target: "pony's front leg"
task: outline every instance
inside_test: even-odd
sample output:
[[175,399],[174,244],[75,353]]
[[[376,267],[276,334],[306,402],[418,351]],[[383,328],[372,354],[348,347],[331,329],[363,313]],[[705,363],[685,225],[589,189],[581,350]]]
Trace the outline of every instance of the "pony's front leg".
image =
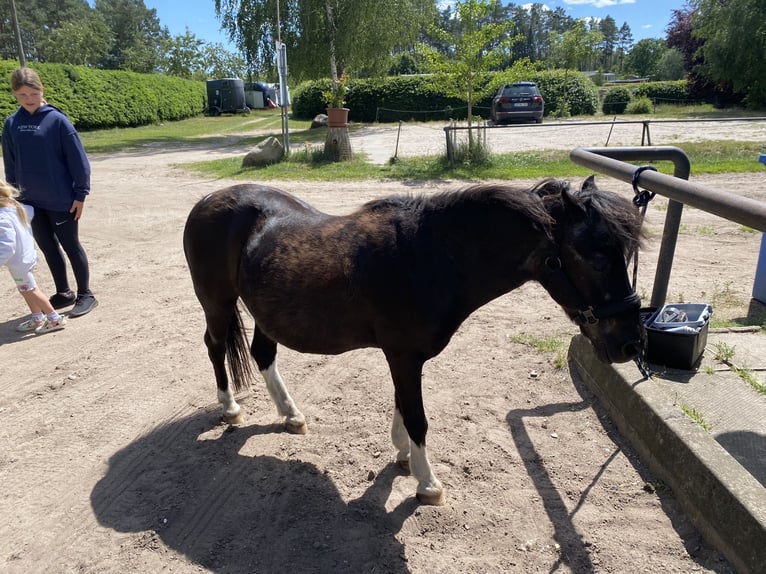
[[[432,505],[441,505],[445,503],[443,486],[433,473],[427,454],[426,437],[428,425],[423,406],[421,384],[423,361],[411,354],[397,354],[385,352],[388,361],[395,387],[397,408],[395,409],[392,430],[392,439],[398,451],[396,460],[402,465],[408,451],[410,472],[419,481],[416,492],[418,500],[422,503]],[[405,428],[409,441],[409,448],[405,447],[404,434],[400,427]],[[401,426],[397,419],[401,419]]]
[[276,361],[277,347],[276,342],[267,337],[256,324],[254,330],[251,348],[251,353],[265,381],[268,392],[277,409],[279,416],[283,418],[287,431],[296,434],[306,434],[307,428],[304,415],[298,410],[278,370]]
[[286,430],[291,433],[296,434],[307,434],[307,427],[304,415],[299,411],[292,398],[280,375],[276,365],[276,360],[274,360],[269,367],[260,371],[266,383],[269,394],[277,409],[278,413],[284,420]]

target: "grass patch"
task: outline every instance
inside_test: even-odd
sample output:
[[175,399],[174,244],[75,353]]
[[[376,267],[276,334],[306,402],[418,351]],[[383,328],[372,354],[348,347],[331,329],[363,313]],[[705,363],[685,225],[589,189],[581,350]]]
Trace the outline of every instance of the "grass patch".
[[745,118],[762,115],[764,114],[751,110],[732,108],[722,109],[716,108],[711,104],[669,104],[668,103],[655,105],[651,118],[660,119],[707,119],[730,118]]
[[714,359],[726,365],[739,376],[738,377],[751,386],[754,390],[760,394],[766,395],[766,385],[761,384],[752,371],[752,370],[735,365],[732,361],[735,354],[735,347],[729,345],[725,343],[721,342],[714,345]]
[[720,362],[724,363],[728,363],[734,357],[735,351],[735,347],[729,345],[723,342],[719,342],[714,344],[714,359]]
[[751,370],[744,368],[736,367],[732,367],[736,373],[742,380],[748,384],[757,392],[762,395],[766,395],[766,386],[760,383],[755,375]]
[[536,337],[528,335],[513,335],[508,337],[510,342],[532,347],[536,351],[540,353],[556,353],[552,363],[557,370],[565,370],[567,363],[565,353],[565,342],[559,338],[553,337]]
[[680,404],[679,406],[684,413],[699,426],[705,430],[709,432],[712,428],[710,424],[705,421],[703,415],[699,411],[684,404]]
[[[507,154],[491,154],[481,163],[471,162],[457,163],[453,167],[444,156],[431,156],[399,158],[384,166],[367,164],[362,157],[357,161],[367,167],[354,166],[352,162],[345,162],[352,173],[339,177],[346,180],[359,179],[425,180],[435,179],[482,180],[528,179],[584,177],[591,174],[593,170],[574,164],[569,158],[569,152],[562,150],[541,150],[533,152],[523,152]],[[731,172],[758,172],[762,166],[751,159],[763,147],[761,143],[740,142],[740,147],[730,148],[731,157],[722,157],[722,151],[711,152],[705,156],[706,146],[716,149],[718,142],[709,142],[677,145],[689,155],[695,174]],[[296,175],[296,166],[282,167],[286,162],[263,169],[242,170],[238,161],[216,160],[182,165],[194,171],[223,178],[240,179],[252,179],[254,171],[258,173],[258,177],[280,180],[294,179]],[[308,179],[329,181],[338,178],[343,169],[338,169],[337,164],[318,164],[307,162],[315,172]],[[291,135],[291,144],[313,140],[323,142],[324,130],[305,130],[305,132]],[[659,170],[669,175],[673,174],[673,165],[669,162],[656,162]],[[253,145],[268,136],[262,135],[250,141]]]
[[[79,134],[87,153],[105,153],[164,143],[168,145],[184,145],[205,143],[226,145],[226,141],[234,135],[257,131],[262,133],[261,139],[270,135],[281,134],[281,117],[277,110],[255,110],[249,115],[223,115],[214,117],[200,116],[183,120],[130,128],[115,128],[107,130],[83,131]],[[310,121],[289,121],[290,131],[308,130]]]

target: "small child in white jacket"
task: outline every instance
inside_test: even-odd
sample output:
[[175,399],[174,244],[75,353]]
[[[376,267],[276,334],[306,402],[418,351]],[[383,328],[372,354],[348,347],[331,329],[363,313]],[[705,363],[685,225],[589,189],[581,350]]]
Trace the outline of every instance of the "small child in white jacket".
[[17,288],[32,312],[32,317],[17,326],[17,330],[23,332],[33,331],[37,333],[49,332],[61,329],[65,326],[65,318],[53,308],[47,296],[38,288],[32,272],[37,264],[37,254],[33,237],[29,223],[33,215],[33,209],[29,206],[23,205],[15,199],[19,192],[0,178],[0,266],[7,266],[13,278]]

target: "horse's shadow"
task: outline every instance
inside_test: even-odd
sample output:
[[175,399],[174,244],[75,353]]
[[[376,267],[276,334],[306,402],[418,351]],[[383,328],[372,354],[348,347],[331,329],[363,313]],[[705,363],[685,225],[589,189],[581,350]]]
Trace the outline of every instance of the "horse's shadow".
[[[141,548],[157,540],[212,572],[354,572],[378,571],[408,573],[402,545],[394,538],[404,522],[418,507],[415,498],[407,499],[391,512],[384,509],[395,477],[401,473],[395,464],[388,465],[377,475],[361,498],[346,504],[330,479],[314,465],[296,460],[283,460],[270,456],[243,456],[238,451],[252,436],[281,431],[279,426],[252,426],[215,432],[219,417],[210,411],[170,422],[133,442],[110,458],[108,471],[91,492],[91,504],[99,523],[116,531],[144,533],[133,542]],[[217,436],[206,441],[205,434]]]

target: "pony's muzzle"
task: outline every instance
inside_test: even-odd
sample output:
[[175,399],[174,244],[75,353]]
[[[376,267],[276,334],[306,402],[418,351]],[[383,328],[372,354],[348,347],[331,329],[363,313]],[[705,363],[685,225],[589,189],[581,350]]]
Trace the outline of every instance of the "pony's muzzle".
[[626,343],[622,347],[622,354],[625,358],[624,360],[618,362],[624,362],[635,359],[640,353],[642,349],[642,342],[638,340]]

